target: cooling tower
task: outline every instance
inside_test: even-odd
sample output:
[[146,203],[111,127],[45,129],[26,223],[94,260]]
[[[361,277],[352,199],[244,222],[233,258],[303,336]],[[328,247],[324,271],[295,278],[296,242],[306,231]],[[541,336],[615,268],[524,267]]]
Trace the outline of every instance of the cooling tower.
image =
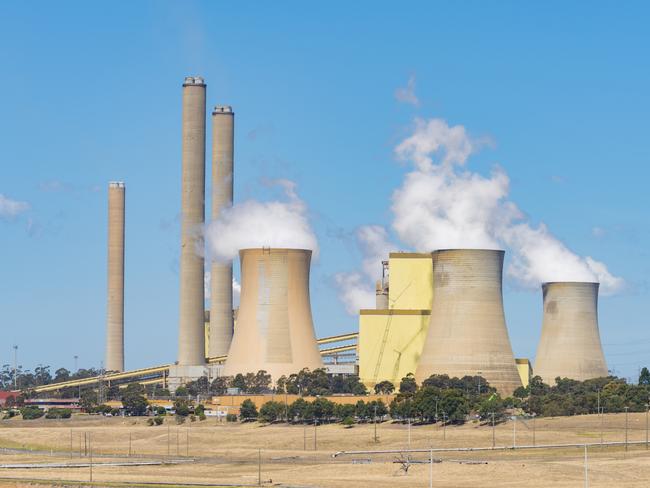
[[[234,113],[230,106],[217,106],[212,113],[213,130],[212,135],[212,209],[211,216],[213,220],[217,219],[221,210],[231,207],[233,203],[233,164],[234,142]],[[228,354],[233,332],[233,300],[232,283],[233,277],[232,262],[223,263],[212,261],[211,268],[210,337],[208,350],[210,357],[221,356]]]
[[271,374],[274,381],[281,376],[296,373],[305,368],[314,369],[323,367],[315,337],[310,304],[309,278],[311,251],[298,249],[266,249],[246,249],[240,251],[242,285],[237,323],[223,373],[227,376],[264,370]]
[[586,282],[554,282],[543,284],[543,320],[541,337],[538,347],[533,374],[541,377],[546,384],[554,385],[556,377],[569,378],[582,381],[587,379],[608,376],[608,371],[600,340],[597,311],[598,294],[599,284]]
[[123,182],[110,182],[108,192],[108,238],[107,289],[108,293],[107,302],[107,316],[105,362],[106,371],[124,371],[124,254],[125,232],[125,186]]
[[433,252],[433,293],[430,323],[422,354],[416,372],[416,380],[420,383],[433,374],[446,374],[452,377],[474,376],[479,375],[483,377],[503,395],[510,395],[521,383],[512,351],[505,320],[502,296],[502,272],[504,251],[494,250],[463,249],[459,250],[442,250]]
[[184,366],[205,364],[204,313],[204,268],[202,230],[204,223],[205,177],[205,127],[206,87],[201,77],[187,77],[183,85],[182,142],[182,189],[181,230],[179,342],[178,364]]

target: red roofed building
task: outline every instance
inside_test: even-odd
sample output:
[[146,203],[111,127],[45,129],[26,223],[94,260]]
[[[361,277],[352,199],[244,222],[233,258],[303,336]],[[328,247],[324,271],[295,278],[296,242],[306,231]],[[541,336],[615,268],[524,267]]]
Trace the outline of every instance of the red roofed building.
[[0,406],[4,406],[8,398],[13,397],[14,399],[17,398],[20,393],[19,391],[0,391]]

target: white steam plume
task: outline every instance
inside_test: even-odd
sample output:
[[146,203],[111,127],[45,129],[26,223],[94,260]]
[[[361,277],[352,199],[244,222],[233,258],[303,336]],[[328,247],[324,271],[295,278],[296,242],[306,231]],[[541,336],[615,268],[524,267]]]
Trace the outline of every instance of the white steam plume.
[[30,205],[26,202],[14,200],[0,193],[0,219],[10,219],[28,210]]
[[[471,139],[462,125],[451,127],[442,119],[416,120],[414,133],[398,145],[395,152],[398,159],[412,163],[416,169],[406,175],[402,184],[393,194],[392,209],[394,215],[393,228],[402,242],[422,252],[446,248],[493,248],[509,247],[513,257],[507,273],[524,285],[535,287],[546,281],[599,281],[604,294],[612,293],[623,287],[623,280],[610,274],[605,265],[588,257],[579,257],[550,233],[544,224],[536,228],[532,227],[515,204],[508,200],[509,180],[504,171],[497,167],[488,179],[463,168],[469,156],[481,143]],[[435,163],[433,158],[437,155],[441,162]]]
[[394,245],[390,243],[388,233],[384,227],[377,225],[367,225],[357,229],[355,236],[359,247],[364,257],[362,266],[363,272],[339,273],[334,276],[339,292],[339,297],[344,304],[348,313],[352,315],[357,315],[360,309],[374,308],[376,299],[374,282],[381,277],[381,261],[386,259],[391,250],[395,249]]
[[277,180],[272,183],[280,186],[284,190],[286,201],[275,201],[263,202],[248,200],[223,210],[217,219],[213,221],[206,227],[205,234],[209,254],[219,261],[228,261],[236,258],[240,249],[265,247],[310,249],[318,255],[318,242],[308,220],[307,205],[297,196],[295,183],[288,180]]

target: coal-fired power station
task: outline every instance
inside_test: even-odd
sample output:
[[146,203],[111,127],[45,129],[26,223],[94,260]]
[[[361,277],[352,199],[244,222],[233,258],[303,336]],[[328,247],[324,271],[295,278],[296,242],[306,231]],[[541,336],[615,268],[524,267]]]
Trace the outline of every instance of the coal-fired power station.
[[182,120],[182,189],[181,222],[180,285],[178,363],[182,366],[196,366],[205,364],[204,311],[204,274],[203,241],[202,235],[205,215],[205,142],[206,118],[206,85],[201,77],[187,77],[183,85]]
[[106,370],[120,372],[124,371],[124,256],[125,234],[125,184],[121,182],[110,182],[108,189],[108,226],[107,287],[107,312],[106,333],[105,366]]
[[[234,112],[230,106],[216,106],[212,113],[212,207],[211,216],[212,220],[216,220],[221,212],[233,206],[233,187],[234,183],[233,174],[234,146]],[[233,294],[232,290],[233,276],[233,262],[222,263],[215,260],[211,264],[211,291],[208,353],[210,357],[227,355],[233,335]]]
[[[398,384],[404,376],[413,373],[420,384],[433,374],[453,377],[482,376],[503,396],[511,395],[518,386],[526,386],[534,374],[552,385],[557,377],[584,380],[608,375],[598,324],[598,282],[552,282],[543,284],[543,312],[542,329],[534,370],[527,358],[514,358],[505,319],[502,291],[504,251],[484,249],[448,249],[422,253],[390,252],[387,261],[380,261],[382,278],[376,285],[376,308],[359,310],[359,331],[316,340],[310,301],[311,250],[265,247],[239,250],[241,269],[241,295],[237,316],[233,304],[233,261],[220,262],[205,251],[206,143],[206,85],[202,77],[186,77],[182,86],[182,127],[181,228],[178,348],[178,357],[164,380],[173,387],[204,376],[210,378],[267,371],[274,380],[308,369],[325,368],[332,374],[357,374],[368,389],[385,380]],[[108,227],[107,306],[105,360],[106,371],[124,371],[124,307],[125,183],[111,182],[108,189]],[[211,198],[210,218],[214,221],[232,208],[234,189],[234,111],[230,105],[216,105],[211,113]],[[205,302],[205,271],[211,272],[209,314]],[[352,340],[357,343],[319,349],[319,345]],[[324,364],[321,354],[330,360]]]
[[543,284],[543,317],[541,338],[538,346],[534,370],[536,375],[540,375],[545,383],[554,384],[557,377],[573,379],[583,381],[588,379],[607,376],[608,371],[600,339],[597,310],[599,284],[588,282],[553,282]]
[[504,250],[459,249],[455,250],[441,250],[433,252],[433,296],[429,327],[415,377],[420,383],[433,374],[445,374],[451,377],[482,376],[503,394],[510,394],[518,387],[522,385],[516,366],[506,326],[502,296],[502,273]]
[[268,371],[274,381],[283,375],[288,376],[305,368],[314,369],[324,367],[317,345],[311,311],[309,285],[311,251],[299,249],[260,248],[240,250],[241,272],[241,287],[240,305],[236,327],[223,374],[229,376],[244,372]]

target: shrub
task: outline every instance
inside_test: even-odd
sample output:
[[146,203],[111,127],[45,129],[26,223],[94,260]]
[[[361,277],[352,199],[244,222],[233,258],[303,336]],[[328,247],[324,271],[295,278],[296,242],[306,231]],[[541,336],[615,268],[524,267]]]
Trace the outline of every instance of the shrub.
[[186,417],[178,415],[176,415],[175,418],[175,420],[178,425],[182,424],[186,421]]
[[249,399],[245,399],[242,403],[240,407],[240,420],[253,420],[257,419],[258,415],[258,411],[254,403]]
[[355,422],[355,420],[351,417],[346,417],[342,420],[341,424],[345,426],[345,428],[351,428],[354,426]]
[[200,413],[198,417],[199,419],[199,421],[205,421],[207,417],[206,417],[205,413]]
[[226,415],[226,421],[229,422],[235,422],[239,419],[237,419],[237,415],[232,413],[230,413]]
[[155,425],[159,425],[163,424],[164,418],[160,416],[157,416],[153,418],[153,421]]
[[177,398],[174,402],[174,406],[175,414],[178,416],[187,417],[190,413],[190,403],[186,400],[181,398]]
[[36,406],[25,406],[20,411],[22,416],[24,420],[31,420],[40,418],[44,415],[44,411]]
[[71,409],[63,408],[53,408],[48,410],[44,417],[47,419],[67,419],[71,418],[72,413]]
[[156,408],[155,406],[155,411],[156,415],[161,416],[165,416],[167,412],[165,408],[161,406],[157,406]]
[[194,414],[198,416],[200,416],[205,410],[205,406],[202,404],[198,404],[194,409]]
[[195,422],[197,420],[196,416],[192,414],[192,415],[189,416],[189,418],[191,422]]
[[152,418],[148,418],[147,421],[147,425],[149,426],[153,426],[154,424],[154,419]]

